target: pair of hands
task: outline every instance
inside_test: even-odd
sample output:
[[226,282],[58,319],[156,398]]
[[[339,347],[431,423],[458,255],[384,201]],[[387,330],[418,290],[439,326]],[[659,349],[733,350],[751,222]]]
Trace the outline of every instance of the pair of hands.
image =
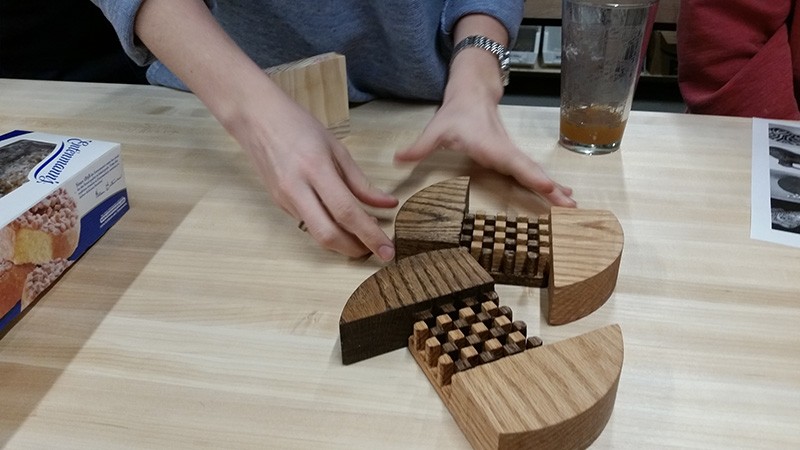
[[[394,258],[394,243],[378,225],[377,220],[362,209],[362,204],[380,208],[393,208],[399,203],[396,198],[372,186],[342,143],[302,108],[287,98],[280,107],[270,107],[256,123],[239,125],[231,131],[252,157],[256,167],[274,201],[293,217],[304,222],[308,233],[323,247],[351,257],[362,257],[372,252],[385,262]],[[513,177],[523,186],[540,194],[554,205],[571,207],[576,205],[571,198],[572,191],[551,180],[540,166],[514,144],[508,135],[500,119],[496,100],[487,95],[448,96],[412,147],[395,153],[395,162],[414,162],[422,160],[439,148],[444,147],[463,152],[482,166]]]
[[[275,201],[290,215],[307,226],[308,233],[325,248],[353,257],[374,253],[385,262],[394,258],[394,244],[362,206],[393,208],[399,203],[396,198],[371,186],[346,149],[332,134],[266,77],[263,72],[236,44],[218,24],[202,0],[146,0],[140,7],[135,23],[136,36],[202,100],[251,157],[258,172]],[[541,194],[554,205],[574,206],[569,188],[562,187],[549,178],[538,165],[512,142],[501,122],[497,106],[502,92],[496,57],[481,49],[470,48],[452,58],[443,104],[414,145],[394,155],[397,162],[418,162],[442,146],[463,152],[485,167],[513,177],[523,186]],[[480,34],[500,42],[507,42],[508,32],[500,22],[484,14],[469,14],[459,19],[453,30],[453,42],[458,42],[469,35]]]

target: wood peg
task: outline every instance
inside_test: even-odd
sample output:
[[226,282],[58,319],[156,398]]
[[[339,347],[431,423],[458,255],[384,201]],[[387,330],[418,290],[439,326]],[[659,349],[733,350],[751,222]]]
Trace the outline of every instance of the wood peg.
[[496,304],[490,301],[486,301],[482,303],[482,312],[484,312],[488,314],[492,317],[496,317],[500,315],[500,312]]
[[503,346],[503,351],[505,356],[510,356],[519,353],[523,351],[524,350],[517,345],[513,343],[507,343],[507,344]]
[[503,330],[507,333],[511,333],[513,331],[513,327],[511,322],[508,317],[504,315],[501,315],[494,318],[493,323],[493,328],[499,328]]
[[487,326],[482,322],[477,322],[471,325],[471,335],[477,335],[480,339],[485,340],[489,337],[489,330]]
[[441,314],[436,317],[436,325],[446,332],[451,331],[454,327],[451,317],[446,314]]
[[514,331],[508,335],[507,340],[507,344],[512,343],[516,345],[521,348],[526,348],[526,336],[519,331]]
[[464,334],[459,329],[455,329],[448,332],[448,341],[454,344],[459,349],[466,346],[466,338]]
[[468,346],[461,349],[460,354],[460,359],[463,360],[468,361],[472,366],[476,365],[478,358],[478,352],[474,346]]
[[527,334],[527,325],[524,321],[520,320],[517,320],[512,323],[513,329],[515,331],[521,332],[520,333],[524,336],[528,335]]
[[419,321],[414,324],[413,330],[414,342],[414,346],[417,351],[421,351],[424,349],[426,340],[431,337],[430,329],[424,321]]
[[425,341],[425,357],[427,364],[431,367],[435,366],[439,357],[442,353],[442,346],[439,341],[435,337],[431,337]]
[[502,259],[500,264],[499,271],[504,274],[508,275],[513,274],[514,270],[514,260],[515,252],[512,250],[504,250]]
[[455,362],[454,372],[463,372],[473,367],[471,363],[465,359],[459,359],[455,361]]
[[447,354],[443,354],[437,359],[436,364],[438,376],[438,381],[441,386],[449,385],[453,374],[455,369],[453,359]]
[[539,347],[543,345],[543,343],[542,339],[536,336],[532,336],[527,339],[526,348],[529,349],[535,348]]
[[495,304],[495,305],[499,305],[499,297],[496,291],[492,290],[492,291],[485,292],[483,295],[483,300],[485,301],[489,301]]
[[477,320],[474,312],[471,307],[464,307],[459,310],[459,319],[464,320],[466,323],[471,324]]
[[447,341],[449,342],[442,344],[442,354],[448,354],[454,360],[458,359],[459,353],[459,349],[454,342]]
[[[483,339],[478,336],[479,335],[473,334],[469,334],[466,338],[468,346],[475,348],[479,352],[483,350]],[[523,345],[525,340],[523,337]]]
[[496,339],[490,339],[484,343],[484,351],[490,352],[496,359],[503,356],[503,347],[501,343]]
[[[492,257],[493,253],[492,248],[485,248],[485,247],[481,249],[481,254],[479,259],[479,263],[487,272],[491,272],[492,261]],[[486,238],[489,239],[491,238]]]
[[508,306],[507,305],[503,305],[498,308],[501,315],[506,317],[509,321],[513,321],[513,313],[512,309]]

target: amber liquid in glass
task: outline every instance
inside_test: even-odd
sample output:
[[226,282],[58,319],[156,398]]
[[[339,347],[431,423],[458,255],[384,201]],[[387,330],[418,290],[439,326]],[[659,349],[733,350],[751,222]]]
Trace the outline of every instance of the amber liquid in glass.
[[560,134],[572,142],[584,145],[603,147],[617,144],[621,141],[626,124],[626,120],[622,120],[621,114],[606,107],[593,105],[588,107],[572,109],[562,112],[560,123]]

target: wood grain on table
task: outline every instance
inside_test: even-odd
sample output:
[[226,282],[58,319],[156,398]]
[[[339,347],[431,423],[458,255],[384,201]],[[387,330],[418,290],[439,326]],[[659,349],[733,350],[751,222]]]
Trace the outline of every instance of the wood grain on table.
[[[409,352],[402,349],[348,366],[341,365],[337,325],[343,305],[356,288],[382,266],[376,260],[352,261],[320,249],[268,198],[241,150],[194,96],[157,87],[0,80],[0,129],[25,129],[121,142],[131,209],[0,342],[0,445],[9,448],[469,448],[469,444]],[[586,158],[557,146],[558,109],[502,106],[500,112],[513,140],[560,182],[574,188],[579,207],[611,210],[623,226],[625,241],[616,291],[598,311],[569,325],[547,326],[539,315],[539,289],[497,285],[498,294],[528,326],[530,332],[550,344],[618,322],[625,337],[625,356],[614,412],[594,448],[791,448],[800,446],[800,287],[799,250],[749,239],[751,120],[635,111],[631,115],[621,149],[613,155]],[[394,167],[393,152],[412,144],[435,110],[435,105],[374,102],[351,109],[351,132],[344,141],[372,182],[404,199],[432,183],[463,175],[471,175],[470,208],[546,212],[543,202],[505,179],[472,165],[463,156],[441,151],[420,165]],[[386,231],[391,232],[395,211],[377,212]]]

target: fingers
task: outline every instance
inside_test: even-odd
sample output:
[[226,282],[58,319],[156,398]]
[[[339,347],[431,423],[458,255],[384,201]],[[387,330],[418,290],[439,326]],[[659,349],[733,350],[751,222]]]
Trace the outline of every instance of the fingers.
[[377,224],[376,220],[365,212],[354,195],[344,183],[340,182],[322,182],[316,190],[319,200],[326,208],[329,219],[323,222],[324,227],[314,236],[317,241],[328,248],[337,249],[342,246],[338,240],[344,235],[350,235],[352,240],[358,241],[361,247],[376,255],[383,261],[391,261],[394,257],[394,245],[392,241]]
[[420,136],[412,146],[404,150],[396,152],[394,156],[394,160],[399,163],[420,161],[428,157],[439,145],[439,136],[434,132],[430,130],[430,126],[426,128]]
[[283,207],[293,216],[303,223],[306,232],[324,248],[355,258],[362,257],[371,253],[376,254],[382,261],[391,261],[394,257],[394,246],[392,241],[383,231],[378,224],[377,219],[366,213],[359,202],[332,166],[329,171],[320,171],[311,179],[310,183],[295,187],[285,199],[287,204]]
[[567,207],[577,207],[576,202],[571,198],[572,194],[572,189],[561,185],[552,180],[546,173],[541,166],[521,151],[517,151],[518,159],[516,163],[508,164],[508,174],[515,178],[522,186],[539,193],[553,205]]
[[[331,216],[319,199],[314,196],[314,200],[304,202],[298,209],[297,216],[306,218],[301,221],[301,229],[307,233],[324,248],[356,259],[376,252],[383,261],[390,261],[394,256],[393,247],[390,242],[388,249],[382,249],[379,245],[377,251],[370,249],[359,237],[340,226],[336,219]],[[382,233],[376,222],[367,216],[367,220],[371,222],[378,231],[378,233]]]
[[333,147],[334,158],[344,182],[357,199],[368,205],[381,208],[393,208],[399,203],[397,198],[371,185],[361,169],[357,165],[346,148],[337,142]]

